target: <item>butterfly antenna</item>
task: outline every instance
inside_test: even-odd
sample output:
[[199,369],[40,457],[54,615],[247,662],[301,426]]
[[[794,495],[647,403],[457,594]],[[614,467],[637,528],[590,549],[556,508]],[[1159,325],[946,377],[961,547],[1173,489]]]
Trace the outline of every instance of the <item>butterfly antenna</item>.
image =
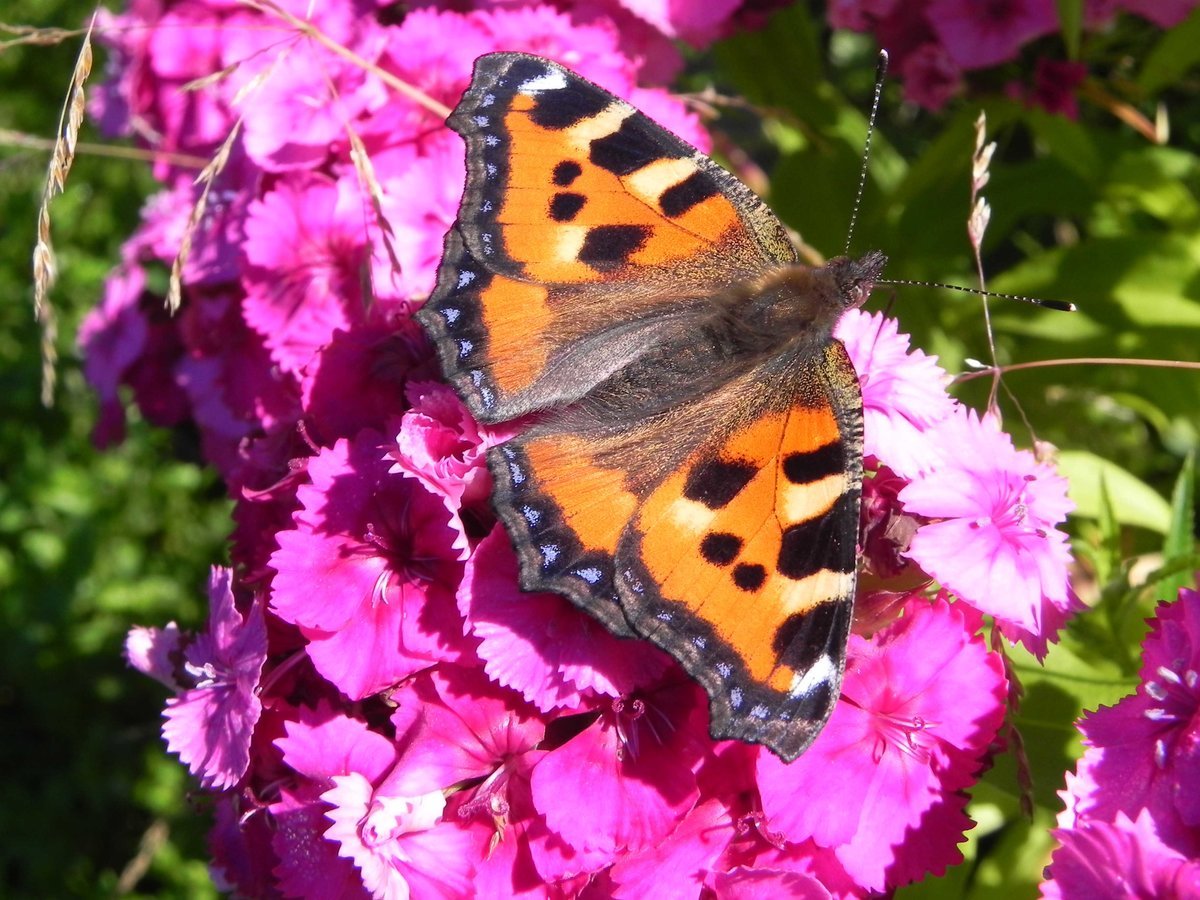
[[944,283],[902,279],[879,279],[874,282],[875,285],[912,286],[946,289],[979,296],[1010,300],[1028,303],[1045,308],[1069,312],[1077,310],[1076,304],[1069,302],[1039,298],[1028,296],[989,291]]
[[853,234],[855,229],[867,178],[872,138],[877,115],[881,100],[882,89],[887,70],[889,58],[887,51],[880,49],[872,102],[869,116],[858,184],[850,219],[843,255],[849,255]]

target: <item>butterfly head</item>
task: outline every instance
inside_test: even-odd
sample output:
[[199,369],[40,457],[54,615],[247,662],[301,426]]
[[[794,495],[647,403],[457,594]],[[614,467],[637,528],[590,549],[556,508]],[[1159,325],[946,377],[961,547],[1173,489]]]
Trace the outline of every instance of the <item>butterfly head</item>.
[[842,311],[860,307],[867,300],[875,283],[879,278],[887,261],[886,255],[878,251],[870,251],[860,258],[838,257],[830,260],[824,268],[835,281],[837,286],[837,293],[843,304]]

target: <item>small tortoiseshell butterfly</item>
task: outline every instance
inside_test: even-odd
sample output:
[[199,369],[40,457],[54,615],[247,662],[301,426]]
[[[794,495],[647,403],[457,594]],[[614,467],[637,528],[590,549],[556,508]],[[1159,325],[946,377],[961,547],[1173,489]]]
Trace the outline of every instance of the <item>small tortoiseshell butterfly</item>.
[[477,420],[493,424],[538,412],[521,434],[489,452],[494,504],[518,551],[522,588],[562,593],[618,635],[646,638],[673,656],[709,693],[712,736],[761,743],[789,762],[811,745],[839,697],[855,592],[862,469],[862,405],[858,380],[844,347],[830,332],[843,312],[864,302],[886,259],[878,252],[813,268],[801,264],[782,224],[749,189],[698,151],[613,95],[551,61],[517,53],[495,53],[478,58],[470,87],[447,122],[468,144],[468,172],[458,220],[448,233],[434,294],[417,317],[435,343],[443,370]]

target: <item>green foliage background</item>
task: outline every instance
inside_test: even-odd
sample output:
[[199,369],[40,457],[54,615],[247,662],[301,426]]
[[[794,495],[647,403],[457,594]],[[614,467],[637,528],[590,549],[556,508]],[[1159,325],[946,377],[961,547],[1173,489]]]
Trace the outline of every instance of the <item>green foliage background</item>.
[[[46,154],[7,145],[0,153],[0,401],[0,759],[5,801],[0,807],[0,890],[8,896],[208,896],[203,811],[189,801],[189,780],[157,736],[164,690],[125,668],[119,650],[131,623],[201,625],[207,566],[224,561],[229,506],[214,475],[200,464],[194,433],[150,428],[133,411],[126,443],[101,454],[88,441],[96,409],[73,350],[74,333],[153,185],[144,165],[81,154],[52,216],[62,276],[52,296],[62,318],[60,387],[52,410],[39,404],[38,332],[31,315],[30,257]],[[1004,83],[1031,71],[1033,55],[982,78],[973,97],[934,115],[903,105],[899,83],[887,84],[855,248],[881,247],[890,257],[888,276],[974,284],[965,232],[974,119],[982,107],[998,148],[987,193],[994,209],[984,263],[992,289],[1074,300],[1082,311],[1071,315],[993,302],[999,362],[1122,357],[1198,362],[1200,342],[1200,22],[1199,14],[1167,33],[1127,16],[1108,34],[1051,36],[1038,47],[1057,57],[1076,45],[1101,90],[1153,118],[1157,107],[1168,113],[1173,135],[1165,146],[1150,143],[1100,105],[1085,101],[1075,123],[1004,98]],[[1034,803],[1032,820],[1020,812],[1022,774],[1014,753],[1004,754],[976,791],[966,865],[900,893],[905,896],[1034,897],[1064,776],[1080,749],[1072,721],[1085,708],[1112,702],[1135,687],[1142,622],[1160,597],[1171,597],[1196,569],[1192,458],[1200,432],[1197,369],[1081,363],[1010,372],[1002,399],[1006,426],[1024,446],[1037,439],[1057,445],[1079,511],[1070,524],[1080,562],[1076,587],[1094,609],[1076,620],[1042,667],[1019,651],[1011,655],[1027,691],[1015,722],[1024,739]],[[747,100],[754,111],[728,106],[715,128],[766,168],[772,207],[812,245],[831,255],[841,251],[856,180],[874,69],[874,46],[863,36],[829,35],[816,3],[787,9],[765,31],[736,37],[691,60],[685,83]],[[54,46],[7,46],[0,55],[0,128],[51,137],[79,45],[71,39]],[[898,290],[891,307],[918,344],[955,373],[989,353],[979,302],[920,287]],[[7,23],[73,27],[90,12],[77,0],[15,0],[3,10]],[[959,385],[958,396],[981,409],[990,381],[981,378]],[[1063,21],[1078,21],[1079,2],[1060,0]]]

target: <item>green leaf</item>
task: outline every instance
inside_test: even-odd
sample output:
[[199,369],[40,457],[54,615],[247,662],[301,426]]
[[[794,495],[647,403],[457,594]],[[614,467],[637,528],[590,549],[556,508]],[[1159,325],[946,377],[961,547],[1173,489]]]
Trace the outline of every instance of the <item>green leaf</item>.
[[1193,67],[1200,63],[1200,8],[1197,8],[1187,19],[1170,29],[1165,30],[1160,41],[1146,56],[1137,83],[1144,93],[1151,96],[1176,83]]
[[1060,32],[1066,46],[1068,58],[1073,59],[1078,58],[1083,19],[1083,0],[1057,0],[1056,4],[1060,26]]
[[[1170,522],[1163,547],[1164,558],[1169,562],[1178,558],[1191,555],[1195,548],[1195,518],[1193,500],[1195,496],[1195,453],[1189,453],[1184,462],[1172,493]],[[1193,583],[1194,577],[1190,571],[1186,570],[1159,582],[1156,593],[1160,600],[1173,601],[1178,594],[1179,589]]]
[[1059,453],[1057,460],[1058,471],[1069,480],[1068,494],[1076,506],[1076,515],[1099,519],[1103,511],[1103,491],[1106,487],[1110,494],[1114,513],[1118,521],[1125,525],[1140,527],[1163,534],[1167,533],[1170,527],[1172,514],[1170,505],[1146,483],[1124,468],[1089,451],[1079,450],[1064,450]]

